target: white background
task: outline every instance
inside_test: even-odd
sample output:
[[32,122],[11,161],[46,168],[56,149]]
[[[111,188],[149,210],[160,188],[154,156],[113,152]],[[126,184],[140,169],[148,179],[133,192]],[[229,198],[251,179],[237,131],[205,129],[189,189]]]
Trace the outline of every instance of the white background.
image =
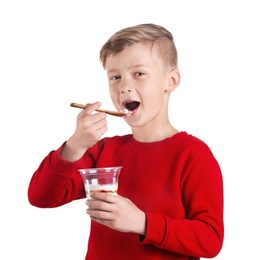
[[[225,203],[224,213],[225,221],[225,238],[222,250],[215,260],[266,259],[269,254],[269,177],[269,123],[270,51],[269,29],[270,19],[267,1],[179,1],[175,0],[159,1],[89,1],[50,1],[19,1],[5,0],[0,2],[0,53],[1,173],[0,189],[1,209],[0,235],[1,239],[0,259],[55,260],[84,260],[89,232],[89,219],[85,212],[84,199],[55,209],[40,209],[29,205],[27,197],[27,189],[31,176],[48,152],[59,147],[74,131],[78,109],[68,107],[71,102],[87,102],[102,101],[104,108],[113,109],[108,93],[106,76],[99,61],[99,51],[102,45],[115,31],[134,24],[149,22],[163,25],[173,33],[179,53],[179,67],[182,74],[181,84],[171,97],[170,118],[175,127],[197,136],[208,144],[219,162],[223,172]],[[106,136],[131,132],[123,119],[108,117],[109,130]]]

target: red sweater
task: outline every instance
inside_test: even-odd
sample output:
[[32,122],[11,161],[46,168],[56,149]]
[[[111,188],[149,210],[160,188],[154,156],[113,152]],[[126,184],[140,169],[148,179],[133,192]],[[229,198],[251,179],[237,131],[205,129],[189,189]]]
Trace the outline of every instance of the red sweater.
[[86,259],[97,260],[115,259],[120,260],[133,260],[144,259],[149,260],[168,259],[197,260],[201,257],[210,258],[216,256],[221,249],[224,235],[223,216],[223,187],[221,170],[209,147],[202,141],[184,132],[182,132],[162,141],[150,143],[142,143],[137,141],[130,135],[104,138],[86,152],[80,160],[73,162],[63,160],[60,156],[61,146],[58,150],[50,152],[35,172],[29,185],[28,195],[29,201],[32,205],[43,208],[50,207],[56,207],[68,203],[73,200],[85,198],[85,192],[81,176],[77,170],[81,168],[119,166],[123,166],[120,176],[118,194],[128,198],[146,213],[147,224],[145,237],[132,233],[124,233],[116,231],[92,221],[91,226],[91,231]]

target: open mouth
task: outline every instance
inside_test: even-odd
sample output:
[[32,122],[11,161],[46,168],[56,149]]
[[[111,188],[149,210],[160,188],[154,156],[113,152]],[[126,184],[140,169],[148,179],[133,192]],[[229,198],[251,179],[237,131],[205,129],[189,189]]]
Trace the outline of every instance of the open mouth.
[[141,102],[135,101],[126,101],[128,102],[124,102],[124,104],[125,108],[129,111],[132,111],[139,107],[140,103]]

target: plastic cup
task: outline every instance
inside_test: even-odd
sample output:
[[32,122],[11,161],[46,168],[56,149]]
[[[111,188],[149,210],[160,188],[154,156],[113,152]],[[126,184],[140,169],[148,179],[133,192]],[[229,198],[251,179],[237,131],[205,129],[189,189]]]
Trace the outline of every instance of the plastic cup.
[[90,196],[90,192],[96,191],[101,192],[106,192],[110,193],[114,195],[117,195],[118,189],[118,179],[122,166],[116,166],[116,167],[94,168],[79,169],[80,174],[84,182],[84,185],[87,199],[91,199]]

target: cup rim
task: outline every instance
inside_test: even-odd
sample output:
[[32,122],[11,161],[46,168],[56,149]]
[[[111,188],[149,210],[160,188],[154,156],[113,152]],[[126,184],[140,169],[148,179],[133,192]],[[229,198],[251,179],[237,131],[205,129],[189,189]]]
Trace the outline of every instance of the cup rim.
[[107,171],[106,170],[108,171],[113,169],[118,170],[123,168],[123,166],[112,166],[110,167],[102,167],[92,168],[88,168],[78,169],[78,170],[81,174],[85,174],[89,173],[87,174],[95,173],[101,170],[103,171],[103,170]]

